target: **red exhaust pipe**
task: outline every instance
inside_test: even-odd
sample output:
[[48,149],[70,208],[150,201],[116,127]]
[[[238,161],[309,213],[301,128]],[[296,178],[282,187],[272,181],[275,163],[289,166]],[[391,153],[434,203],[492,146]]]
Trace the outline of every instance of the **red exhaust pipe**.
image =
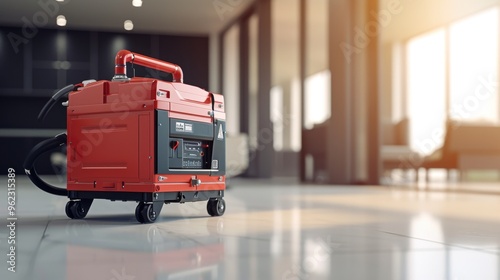
[[120,79],[127,78],[126,73],[126,63],[129,62],[143,66],[158,70],[172,74],[173,78],[173,82],[178,82],[183,83],[183,72],[180,66],[175,64],[163,61],[143,55],[139,54],[126,50],[120,50],[117,54],[115,58],[115,75],[114,79]]

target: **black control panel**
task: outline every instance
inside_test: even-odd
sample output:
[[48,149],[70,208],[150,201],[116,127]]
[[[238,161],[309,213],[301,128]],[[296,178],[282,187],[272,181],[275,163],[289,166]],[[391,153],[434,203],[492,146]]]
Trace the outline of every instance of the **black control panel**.
[[169,158],[170,164],[170,168],[196,169],[209,168],[207,165],[207,159],[206,161],[209,146],[208,141],[194,140],[190,140],[179,138],[170,138],[170,153]]
[[204,153],[202,145],[202,141],[188,141],[184,140],[183,143],[183,154],[182,167],[185,168],[202,168],[203,163],[203,159]]
[[212,176],[221,176],[225,174],[225,143],[226,139],[225,134],[225,122],[220,120],[215,120],[214,123],[208,123],[172,118],[169,117],[169,112],[162,110],[156,110],[155,123],[156,121],[155,140],[155,174],[190,174],[189,172],[194,172],[192,174],[209,174]]

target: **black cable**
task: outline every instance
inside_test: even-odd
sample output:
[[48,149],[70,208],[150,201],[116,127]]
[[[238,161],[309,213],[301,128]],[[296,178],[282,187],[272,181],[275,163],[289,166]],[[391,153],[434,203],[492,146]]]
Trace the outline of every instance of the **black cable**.
[[40,112],[38,116],[38,120],[43,120],[47,114],[58,100],[69,93],[70,92],[74,90],[75,86],[72,84],[70,84],[61,89],[54,94],[44,106]]
[[67,196],[68,194],[67,189],[57,187],[47,183],[40,178],[36,171],[35,167],[35,163],[38,157],[44,153],[61,146],[66,144],[67,140],[67,136],[66,133],[62,133],[52,138],[48,139],[41,142],[31,149],[23,165],[25,172],[33,183],[39,188],[44,191],[51,194],[62,196]]

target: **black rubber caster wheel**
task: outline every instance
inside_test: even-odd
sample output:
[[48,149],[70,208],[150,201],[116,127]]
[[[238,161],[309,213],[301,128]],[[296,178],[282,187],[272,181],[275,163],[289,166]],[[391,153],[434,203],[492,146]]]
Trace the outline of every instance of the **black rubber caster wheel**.
[[222,216],[225,212],[226,208],[224,199],[222,198],[215,199],[213,198],[211,199],[209,199],[207,203],[207,211],[209,215],[214,216]]
[[209,199],[207,203],[207,211],[210,216],[214,216],[213,211],[212,212],[213,206],[212,207],[213,202],[212,204],[211,199]]
[[75,202],[73,201],[68,201],[65,208],[66,215],[70,218],[73,219],[75,218],[71,209],[73,206]]
[[161,201],[160,203],[154,202],[158,205],[152,204],[147,204],[143,202],[140,202],[136,208],[135,215],[138,222],[143,223],[154,223],[158,217],[160,213],[163,204]]
[[144,208],[144,204],[143,202],[139,202],[139,203],[136,208],[135,213],[136,220],[140,223],[144,223],[145,222],[143,218],[141,213],[143,208]]
[[81,219],[85,218],[88,212],[93,201],[92,199],[82,199],[84,200],[76,201],[70,201],[66,204],[65,211],[67,216],[72,219]]

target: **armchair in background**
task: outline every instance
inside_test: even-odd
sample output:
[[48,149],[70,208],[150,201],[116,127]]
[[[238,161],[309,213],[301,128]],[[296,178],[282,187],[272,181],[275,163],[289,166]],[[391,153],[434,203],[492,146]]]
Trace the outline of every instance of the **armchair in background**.
[[400,169],[404,171],[414,170],[418,173],[418,168],[422,160],[419,154],[411,149],[409,143],[409,118],[405,118],[396,123],[390,122],[383,124],[383,138],[380,153],[384,175],[390,177],[391,170]]
[[470,123],[448,122],[446,126],[446,131],[443,146],[424,159],[421,167],[425,169],[426,173],[426,180],[429,180],[429,170],[435,168],[446,169],[449,178],[449,171],[454,169],[459,171],[459,178],[463,178],[464,172],[471,170],[493,170],[500,171],[500,126],[494,124],[480,123]]

